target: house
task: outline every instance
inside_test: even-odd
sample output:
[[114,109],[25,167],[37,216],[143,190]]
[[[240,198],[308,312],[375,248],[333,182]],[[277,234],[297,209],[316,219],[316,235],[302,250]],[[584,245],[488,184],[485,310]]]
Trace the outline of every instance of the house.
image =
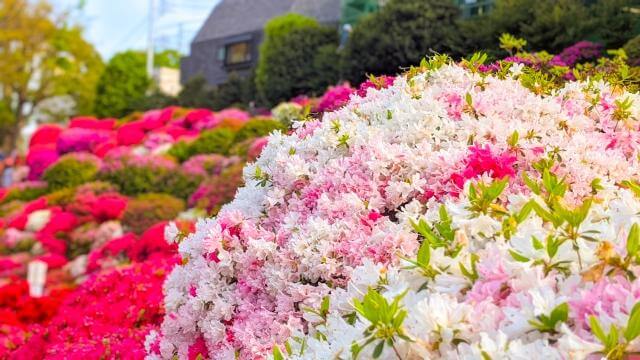
[[272,18],[289,12],[296,13],[315,18],[321,23],[328,25],[339,26],[341,15],[341,0],[222,0],[214,9],[192,42],[190,55],[181,60],[181,79],[183,83],[195,76],[200,75],[204,76],[208,83],[216,85],[225,82],[231,72],[235,72],[242,76],[248,74],[257,63],[259,46],[263,39],[263,27]]
[[[224,83],[233,71],[242,77],[248,75],[257,63],[260,42],[264,39],[263,28],[271,18],[288,13],[296,13],[317,19],[320,23],[342,29],[345,36],[348,36],[348,28],[364,15],[378,10],[388,0],[222,0],[214,9],[196,35],[191,44],[190,55],[181,59],[181,80],[183,84],[190,79],[199,75],[203,76],[209,84],[216,85]],[[491,9],[494,0],[450,0],[455,2],[461,9],[463,18],[483,14]]]
[[180,80],[180,71],[181,70],[167,67],[158,67],[154,69],[152,77],[158,90],[163,94],[171,96],[177,96],[182,88]]
[[493,6],[494,0],[456,0],[459,7],[460,7],[463,18],[468,18],[473,16],[485,14],[491,10]]

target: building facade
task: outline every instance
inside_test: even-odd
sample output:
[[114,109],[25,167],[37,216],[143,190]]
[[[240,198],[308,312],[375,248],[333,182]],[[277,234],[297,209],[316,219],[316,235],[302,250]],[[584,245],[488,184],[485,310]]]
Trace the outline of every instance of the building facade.
[[198,75],[204,76],[209,84],[216,85],[225,82],[230,74],[234,72],[240,75],[247,75],[255,66],[257,62],[259,47],[264,38],[263,29],[265,25],[271,18],[288,13],[296,13],[317,19],[320,23],[337,26],[340,22],[341,0],[222,0],[214,9],[191,43],[190,55],[181,60],[181,78],[183,83]]
[[[195,76],[203,76],[209,84],[216,85],[224,83],[232,72],[242,76],[248,75],[256,65],[260,46],[264,37],[263,28],[271,18],[288,13],[296,13],[317,19],[320,23],[338,28],[342,33],[342,41],[346,40],[349,30],[362,16],[378,10],[388,0],[222,0],[214,9],[196,35],[190,46],[190,55],[181,59],[181,80],[183,84]],[[463,18],[483,14],[490,10],[494,0],[453,0],[460,6]]]

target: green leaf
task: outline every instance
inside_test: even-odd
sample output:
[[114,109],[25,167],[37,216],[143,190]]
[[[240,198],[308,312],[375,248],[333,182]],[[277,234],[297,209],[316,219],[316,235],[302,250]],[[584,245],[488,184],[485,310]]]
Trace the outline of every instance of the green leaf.
[[624,334],[625,339],[630,342],[636,338],[640,335],[640,302],[637,302],[633,307],[630,313],[626,328]]
[[508,145],[512,146],[510,147],[514,147],[518,144],[519,138],[519,133],[516,131],[514,131],[510,136],[507,141]]
[[384,341],[380,341],[376,346],[373,353],[373,358],[376,359],[380,357],[384,348]]
[[637,255],[638,250],[640,246],[640,228],[637,223],[634,223],[631,228],[628,235],[627,240],[626,246],[627,252],[629,257],[633,257]]
[[528,262],[529,260],[528,258],[520,254],[515,251],[510,249],[509,252],[513,258],[515,260],[519,262]]
[[473,102],[471,94],[467,92],[465,95],[465,101],[468,106],[472,108],[473,106]]
[[430,247],[428,241],[424,240],[426,241],[423,241],[418,251],[417,256],[417,262],[420,266],[425,267],[423,266],[428,266],[430,261]]
[[327,315],[329,311],[330,301],[330,300],[329,296],[325,296],[322,301],[321,303],[320,312],[321,313],[323,317]]
[[277,345],[274,345],[273,350],[273,356],[274,360],[284,360],[285,358],[280,349]]
[[532,244],[535,250],[540,250],[544,248],[544,246],[540,240],[535,236],[532,236]]
[[561,322],[565,322],[568,318],[569,307],[567,303],[565,302],[555,307],[552,311],[550,315],[550,320],[554,327],[557,323]]
[[589,322],[592,334],[597,338],[599,339],[602,344],[606,344],[607,342],[607,337],[604,332],[598,320],[595,316],[591,315],[589,318]]
[[630,180],[631,181],[626,180],[624,181],[622,181],[621,184],[623,187],[627,188],[633,192],[636,197],[640,197],[640,183],[639,185],[636,181]]
[[541,191],[541,190],[537,182],[530,178],[526,172],[522,173],[523,180],[525,184],[534,194],[539,195],[540,195]]

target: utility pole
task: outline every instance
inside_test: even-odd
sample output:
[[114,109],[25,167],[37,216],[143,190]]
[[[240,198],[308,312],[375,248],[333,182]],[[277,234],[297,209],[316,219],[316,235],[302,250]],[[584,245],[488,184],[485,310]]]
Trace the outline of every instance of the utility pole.
[[178,42],[177,47],[178,52],[182,54],[183,39],[184,29],[183,31],[184,23],[179,23],[178,30],[177,38]]
[[155,0],[149,0],[149,10],[148,33],[147,56],[146,69],[147,67],[147,74],[150,78],[153,76],[154,62],[154,29],[155,7]]

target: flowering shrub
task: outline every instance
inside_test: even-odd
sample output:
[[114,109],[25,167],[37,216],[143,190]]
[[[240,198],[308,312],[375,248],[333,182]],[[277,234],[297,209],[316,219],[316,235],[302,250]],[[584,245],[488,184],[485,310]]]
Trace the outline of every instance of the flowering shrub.
[[346,104],[355,90],[349,86],[350,85],[346,83],[341,85],[330,87],[325,93],[319,101],[315,109],[315,111],[320,113],[333,111],[338,109]]
[[143,339],[151,329],[155,329],[163,314],[161,303],[162,293],[162,283],[167,273],[175,263],[174,259],[168,258],[160,261],[148,261],[99,273],[90,278],[67,298],[47,326],[36,330],[26,343],[13,355],[21,359],[20,354],[34,358],[62,359],[67,358],[94,358],[97,353],[110,358],[140,358],[144,357]]
[[194,207],[206,210],[209,214],[216,215],[222,206],[233,199],[237,188],[243,184],[242,171],[244,163],[236,163],[227,167],[219,176],[213,177],[201,183],[194,193],[190,197],[188,203],[190,207]]
[[209,176],[215,176],[220,175],[225,168],[240,161],[240,159],[236,157],[227,157],[217,154],[204,154],[200,155],[197,155],[191,158],[182,164],[182,169],[187,175],[205,178]]
[[59,136],[57,142],[57,151],[61,154],[73,152],[90,152],[97,146],[110,140],[111,134],[106,131],[96,131],[92,129],[88,129],[76,127],[73,127],[63,131]]
[[[242,158],[223,156],[234,143],[235,132],[249,120],[249,114],[238,110],[215,113],[205,110],[167,108],[136,114],[124,120],[85,118],[73,118],[67,127],[45,126],[37,130],[30,144],[27,160],[30,181],[19,182],[9,188],[0,188],[0,359],[79,358],[139,358],[144,355],[143,339],[151,329],[158,330],[162,317],[162,282],[176,261],[177,245],[166,243],[164,233],[168,220],[176,220],[176,230],[183,236],[193,230],[192,221],[208,207],[217,211],[223,203],[231,199],[241,181]],[[47,264],[45,291],[43,298],[30,297],[26,284],[28,263],[38,259]],[[203,207],[186,209],[185,200],[191,198],[200,183],[218,184],[203,194],[207,199],[191,205]],[[189,144],[181,165],[164,153],[182,143]],[[253,144],[250,133],[243,143]],[[257,155],[262,147],[256,146],[252,155]],[[199,139],[202,129],[210,130]]]
[[59,156],[56,150],[51,148],[45,147],[39,147],[37,146],[30,149],[26,157],[26,162],[29,169],[28,180],[39,180],[45,170],[59,158]]
[[166,233],[178,243],[182,260],[165,282],[165,317],[160,331],[148,335],[145,348],[151,358],[187,358],[195,352],[217,359],[289,358],[293,359],[368,358],[531,358],[583,358],[589,355],[617,358],[640,349],[640,288],[636,279],[640,271],[640,189],[638,175],[640,96],[598,80],[548,84],[543,92],[532,83],[533,73],[512,64],[491,75],[480,71],[478,57],[457,66],[438,56],[398,78],[386,89],[369,88],[366,97],[352,96],[346,107],[325,114],[322,121],[300,123],[292,135],[273,134],[259,159],[244,169],[245,185],[215,219],[197,222],[195,233],[185,237],[170,226]]
[[550,61],[561,66],[573,66],[580,62],[590,61],[598,58],[601,56],[603,49],[602,45],[587,41],[581,41],[565,49]]

